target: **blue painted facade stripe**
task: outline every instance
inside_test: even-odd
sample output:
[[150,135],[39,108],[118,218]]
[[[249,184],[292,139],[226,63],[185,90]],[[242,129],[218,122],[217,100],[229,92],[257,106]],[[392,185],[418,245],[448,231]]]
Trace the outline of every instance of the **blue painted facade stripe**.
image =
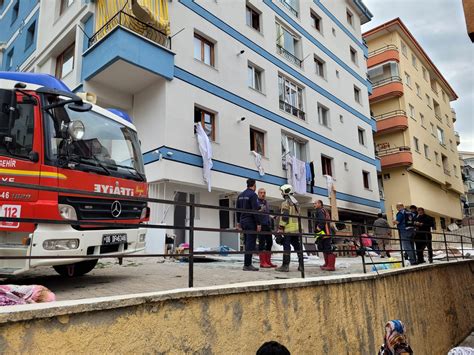
[[[264,176],[260,176],[258,171],[217,160],[213,160],[213,171],[219,172],[244,178],[251,178],[274,185],[280,186],[287,183],[287,179],[276,175],[266,174]],[[150,164],[159,160],[159,154],[155,153],[158,149],[162,154],[162,159],[168,160],[193,166],[202,168],[203,164],[201,156],[180,150],[164,146],[150,151],[143,154],[145,165]],[[350,202],[375,208],[380,208],[380,201],[371,200],[345,193],[337,192],[335,197],[340,200]],[[315,186],[313,190],[312,194],[322,196],[328,196],[328,190],[325,188]],[[170,156],[165,153],[171,152],[174,153]],[[311,193],[308,189],[307,193]]]
[[[263,0],[263,2],[288,23],[296,30],[304,36],[324,53],[333,60],[340,66],[348,72],[369,89],[370,92],[371,86],[370,82],[362,77],[342,60],[338,58],[335,54],[328,49],[300,25],[290,16],[284,11],[270,0]],[[347,52],[349,56],[349,48],[347,48]]]
[[221,30],[240,42],[272,63],[285,71],[303,83],[339,106],[348,112],[352,114],[371,126],[374,131],[376,130],[376,124],[374,120],[359,112],[307,78],[289,65],[268,52],[231,27],[215,16],[191,0],[179,0],[179,2],[205,19],[217,27]]
[[339,143],[333,141],[311,130],[266,109],[258,105],[205,80],[190,73],[179,67],[175,67],[175,77],[201,89],[254,113],[269,120],[285,127],[301,134],[311,139],[321,143],[372,165],[376,166],[376,159],[366,156]]
[[313,1],[331,20],[355,43],[362,49],[366,58],[368,57],[368,49],[366,45],[361,41],[360,41],[334,16],[321,2],[321,0],[313,0]]

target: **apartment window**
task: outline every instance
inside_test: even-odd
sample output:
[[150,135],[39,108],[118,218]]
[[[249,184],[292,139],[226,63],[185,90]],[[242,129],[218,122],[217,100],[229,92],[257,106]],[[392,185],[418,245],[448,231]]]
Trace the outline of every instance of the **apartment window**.
[[354,27],[354,17],[352,13],[347,9],[346,10],[346,18],[347,22],[350,26]]
[[434,152],[435,158],[436,165],[437,163],[439,166],[439,153],[438,152]]
[[420,86],[416,83],[415,84],[416,88],[416,92],[419,97],[421,98],[421,90]]
[[248,63],[248,86],[255,90],[260,91],[258,92],[263,92],[263,87],[262,83],[263,71],[262,69],[258,68],[252,64]]
[[318,57],[315,56],[314,58],[316,69],[316,75],[320,76],[320,77],[324,78],[326,77],[325,73],[325,69],[326,65],[324,61]]
[[318,104],[317,108],[318,114],[318,118],[319,124],[329,128],[330,127],[330,123],[329,110],[328,108],[320,104]]
[[194,123],[201,123],[202,126],[207,135],[211,141],[215,141],[215,114],[207,111],[198,107],[194,107]]
[[439,127],[437,127],[437,135],[438,141],[441,143],[439,144],[445,145],[445,138],[444,131]]
[[406,83],[410,88],[411,86],[411,78],[409,74],[405,72],[405,79]]
[[423,114],[421,112],[420,114],[420,118],[421,126],[424,127],[425,127],[425,118]]
[[295,83],[286,78],[279,75],[278,79],[279,81],[279,95],[280,109],[281,109],[299,118],[304,120],[305,116],[303,102],[303,89]]
[[362,171],[363,179],[363,184],[365,189],[370,189],[370,173],[366,171]]
[[425,97],[427,105],[431,108],[431,100],[428,94],[425,94]]
[[73,4],[74,0],[61,0],[60,13],[61,14],[63,13]]
[[248,5],[246,7],[246,24],[251,27],[260,32],[260,13],[258,12],[253,8]]
[[288,30],[279,23],[277,21],[276,25],[277,35],[277,39],[276,44],[278,53],[284,57],[289,61],[297,66],[301,67],[300,51],[300,40]]
[[354,98],[357,103],[361,104],[361,91],[358,87],[354,86]]
[[27,31],[26,37],[25,48],[26,49],[30,47],[33,43],[35,38],[36,22],[35,20],[29,27]]
[[359,142],[360,144],[365,146],[366,142],[365,134],[365,130],[359,127],[358,128],[358,136]]
[[417,68],[417,60],[416,56],[412,53],[411,58],[413,67],[416,68]]
[[352,47],[350,47],[350,53],[351,61],[355,64],[357,65],[357,51]]
[[310,14],[312,21],[313,26],[320,32],[322,33],[322,18],[312,10],[311,10]]
[[210,41],[195,33],[194,36],[194,58],[208,65],[213,66],[215,62],[214,59],[214,44]]
[[298,4],[298,0],[280,0],[280,1],[294,16],[298,17],[299,8]]
[[6,58],[6,64],[5,66],[6,70],[11,70],[13,66],[13,60],[14,52],[14,48],[13,48],[7,53]]
[[252,128],[250,128],[250,150],[258,153],[263,156],[265,155],[265,151],[264,142],[265,134],[262,132]]
[[337,69],[336,71],[336,76],[339,80],[340,76],[339,72]]
[[413,105],[409,104],[409,109],[410,117],[414,119],[415,119],[415,109]]
[[281,141],[282,149],[282,155],[285,159],[287,155],[293,156],[302,161],[307,161],[306,154],[306,142],[298,138],[288,135],[282,133]]
[[424,80],[428,82],[428,75],[427,71],[423,66],[422,69],[422,73]]
[[68,47],[65,51],[58,56],[56,62],[56,73],[55,73],[57,78],[62,79],[72,72],[74,68],[74,59],[75,43],[72,44],[72,45]]
[[344,123],[344,119],[343,115],[339,115],[340,122],[343,123]]
[[415,150],[415,151],[419,152],[419,139],[417,137],[413,137],[413,142]]
[[12,10],[11,24],[12,24],[17,20],[19,12],[19,1],[17,1],[13,7]]
[[406,58],[407,56],[407,47],[405,43],[401,42],[401,47],[402,53]]
[[425,158],[429,159],[429,149],[428,145],[424,144],[424,152]]
[[444,91],[442,91],[442,98],[445,103],[447,102],[446,97],[446,95]]
[[436,131],[435,127],[433,123],[430,123],[431,129],[431,131],[432,135],[436,137]]
[[322,155],[321,156],[322,174],[322,175],[326,175],[333,176],[333,167],[332,169],[333,163],[333,159],[329,157]]

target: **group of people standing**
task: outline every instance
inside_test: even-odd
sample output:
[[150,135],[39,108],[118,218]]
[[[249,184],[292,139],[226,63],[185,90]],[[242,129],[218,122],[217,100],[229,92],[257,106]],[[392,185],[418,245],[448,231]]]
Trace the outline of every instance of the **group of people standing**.
[[[256,181],[252,179],[247,179],[247,188],[237,197],[237,229],[244,231],[244,243],[246,251],[255,251],[258,237],[260,268],[272,268],[277,266],[271,262],[271,250],[273,242],[273,225],[277,223],[277,237],[284,250],[282,266],[276,268],[276,271],[289,272],[291,246],[297,252],[299,264],[298,271],[303,268],[303,256],[300,236],[301,232],[298,217],[300,212],[297,201],[293,196],[293,187],[287,184],[279,187],[284,200],[281,204],[279,218],[273,218],[270,214],[270,209],[266,197],[266,189],[260,188],[256,194]],[[314,217],[316,237],[320,240],[320,249],[323,253],[325,262],[321,269],[334,272],[336,255],[332,252],[328,221],[330,220],[330,214],[325,210],[321,200],[317,200],[314,204],[315,210]],[[259,269],[252,265],[252,253],[245,253],[243,271],[258,271]],[[263,212],[257,214],[253,211]]]
[[396,205],[397,211],[396,217],[393,222],[397,227],[402,244],[402,248],[406,255],[411,265],[421,264],[425,262],[424,257],[424,249],[428,248],[428,259],[431,264],[433,261],[432,238],[431,229],[436,227],[434,218],[425,213],[424,208],[411,205],[408,210],[401,202]]

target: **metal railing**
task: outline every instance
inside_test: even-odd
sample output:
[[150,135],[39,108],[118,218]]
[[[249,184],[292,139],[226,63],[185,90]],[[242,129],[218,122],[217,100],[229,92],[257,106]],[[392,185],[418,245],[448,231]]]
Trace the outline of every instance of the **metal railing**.
[[297,117],[303,120],[305,120],[305,112],[301,110],[282,100],[279,100],[279,105],[280,109]]
[[297,57],[293,54],[278,44],[276,44],[277,52],[284,57],[289,61],[299,67],[303,66],[302,65],[302,60]]
[[442,122],[442,117],[437,113],[435,113],[435,117],[441,122]]
[[385,78],[374,82],[373,85],[374,88],[380,86],[393,82],[402,82],[402,81],[401,77],[397,76],[390,76],[392,77]]
[[400,146],[402,147],[397,147],[381,150],[376,151],[376,155],[377,157],[381,157],[389,155],[394,154],[401,152],[411,152],[411,148],[407,146]]
[[[308,249],[309,244],[314,246],[316,236],[313,229],[303,233],[302,221],[306,219],[311,226],[315,223],[330,226],[332,231],[328,235],[336,246],[329,251],[338,255],[361,256],[364,273],[367,273],[367,265],[372,265],[378,275],[378,265],[405,264],[404,252],[414,253],[414,242],[420,239],[425,239],[429,251],[435,249],[445,254],[442,258],[447,260],[460,258],[465,259],[464,247],[474,248],[471,227],[470,223],[467,231],[458,234],[444,231],[440,232],[425,232],[417,231],[416,235],[407,237],[406,233],[397,238],[398,233],[396,228],[387,228],[386,237],[378,235],[371,238],[387,245],[384,249],[395,255],[400,254],[393,260],[386,260],[378,262],[374,262],[372,253],[384,252],[375,248],[367,248],[364,238],[369,238],[364,233],[373,228],[373,224],[369,224],[330,220],[316,220],[313,216],[287,215],[276,212],[264,212],[253,210],[245,210],[236,208],[160,199],[107,194],[86,191],[8,182],[0,182],[0,187],[56,192],[60,194],[69,194],[99,197],[103,199],[116,199],[181,206],[190,210],[187,225],[182,226],[150,223],[146,224],[112,222],[108,221],[78,221],[36,218],[26,218],[0,217],[0,222],[35,223],[80,226],[85,224],[90,228],[94,226],[101,229],[122,227],[127,228],[170,229],[188,231],[189,248],[186,253],[178,253],[128,254],[115,252],[111,253],[105,252],[92,255],[50,255],[42,256],[20,255],[0,255],[0,260],[69,259],[135,258],[152,257],[162,257],[185,258],[188,263],[188,287],[194,287],[194,269],[195,257],[209,255],[221,255],[223,251],[195,251],[196,230],[211,233],[229,232],[242,233],[249,235],[274,235],[286,238],[294,236],[298,237],[300,248],[296,250],[271,251],[272,254],[287,254],[296,253],[299,257],[298,265],[301,277],[305,279],[305,268],[304,255],[317,254],[322,250]],[[199,227],[195,226],[195,208],[254,214],[259,216],[268,215],[279,218],[284,216],[297,219],[299,232],[285,233],[280,231],[258,232],[254,230],[244,230],[228,228]],[[230,255],[247,255],[258,254],[260,250],[224,251]],[[344,232],[349,226],[351,227],[349,232]]]
[[279,0],[281,4],[282,3],[294,16],[298,17],[298,10],[292,7],[287,1],[283,0]]
[[112,18],[90,37],[88,43],[90,47],[97,43],[110,32],[119,26],[123,27],[154,42],[171,50],[171,38],[160,30],[146,23],[123,11],[118,11]]
[[398,48],[396,45],[390,44],[392,45],[387,45],[383,47],[377,49],[368,53],[368,57],[370,58],[371,57],[389,50],[397,50],[398,52]]
[[407,115],[405,111],[403,110],[393,110],[379,115],[373,116],[374,119],[378,121],[378,120],[382,120],[384,119],[393,117],[398,116],[405,116]]

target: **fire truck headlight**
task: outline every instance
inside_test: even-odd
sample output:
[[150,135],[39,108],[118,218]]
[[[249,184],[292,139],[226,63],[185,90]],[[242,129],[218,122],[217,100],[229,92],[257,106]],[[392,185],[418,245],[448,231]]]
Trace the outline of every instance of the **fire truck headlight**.
[[77,220],[77,215],[75,210],[72,206],[64,204],[59,204],[58,207],[59,213],[62,218],[68,220]]
[[64,250],[77,249],[79,246],[79,240],[77,239],[59,239],[55,240],[45,240],[43,243],[43,248],[46,250]]
[[81,140],[83,137],[85,133],[85,127],[82,121],[78,120],[74,120],[76,121],[71,121],[68,126],[68,131],[69,135],[74,139],[72,140]]

